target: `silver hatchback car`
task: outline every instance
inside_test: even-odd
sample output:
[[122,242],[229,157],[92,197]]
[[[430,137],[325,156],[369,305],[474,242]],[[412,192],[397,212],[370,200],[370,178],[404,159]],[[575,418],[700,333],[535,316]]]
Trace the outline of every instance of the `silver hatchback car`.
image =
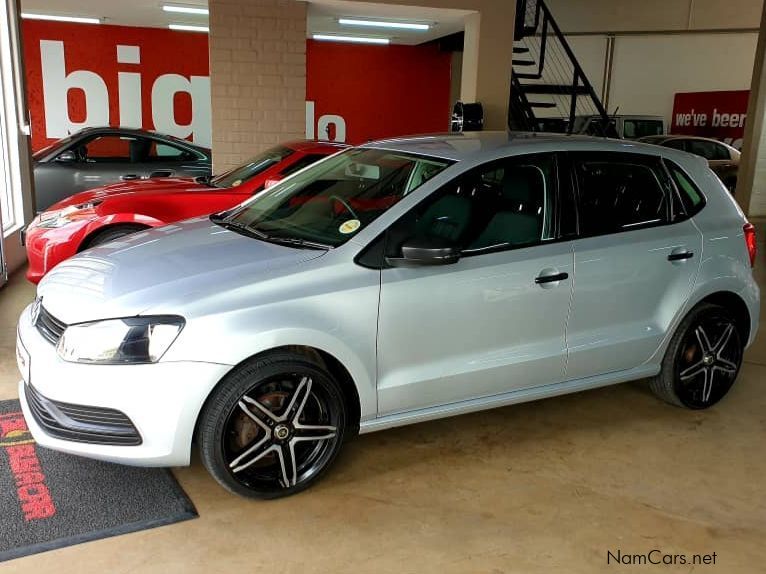
[[703,159],[673,149],[582,137],[485,133],[386,140],[343,151],[303,170],[230,211],[144,232],[87,251],[57,266],[39,285],[37,300],[21,314],[18,331],[21,403],[32,433],[41,446],[130,465],[187,465],[195,439],[206,467],[225,488],[243,495],[268,499],[294,493],[314,483],[330,466],[344,441],[351,435],[643,378],[661,399],[698,410],[715,404],[730,390],[759,322],[759,290],[750,271],[755,258],[755,231]]

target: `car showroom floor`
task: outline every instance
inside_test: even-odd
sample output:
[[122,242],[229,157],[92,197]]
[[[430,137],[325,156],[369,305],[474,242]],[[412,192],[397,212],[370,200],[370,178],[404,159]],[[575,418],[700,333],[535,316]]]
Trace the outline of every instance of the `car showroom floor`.
[[[269,502],[248,501],[229,494],[215,484],[198,461],[174,472],[200,512],[198,519],[48,552],[0,564],[0,572],[115,573],[140,572],[326,572],[583,573],[627,571],[625,566],[607,565],[607,551],[637,554],[657,549],[672,554],[716,553],[716,565],[727,574],[760,572],[766,559],[766,495],[763,488],[766,465],[763,448],[766,431],[766,326],[749,352],[738,382],[723,403],[706,412],[685,411],[659,402],[638,382],[363,436],[346,446],[334,468],[319,485],[293,498]],[[18,273],[0,293],[0,399],[16,398],[15,324],[18,313],[33,297],[33,287]],[[762,285],[766,284],[762,243],[758,276]],[[690,572],[690,566],[662,570]]]

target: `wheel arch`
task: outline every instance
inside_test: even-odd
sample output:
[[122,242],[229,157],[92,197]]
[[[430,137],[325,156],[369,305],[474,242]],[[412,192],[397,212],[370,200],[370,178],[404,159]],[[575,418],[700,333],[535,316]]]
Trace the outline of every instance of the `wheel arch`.
[[77,248],[77,253],[89,248],[91,240],[99,234],[112,229],[122,227],[130,227],[134,228],[138,231],[165,225],[164,222],[151,218],[131,214],[129,215],[111,215],[106,218],[93,221],[88,227],[85,234]]
[[695,302],[689,311],[701,304],[708,303],[718,305],[728,309],[733,314],[736,321],[741,330],[742,340],[746,342],[749,341],[752,327],[752,322],[749,309],[744,300],[741,296],[731,291],[716,291]]
[[278,346],[260,351],[249,356],[230,368],[227,372],[210,390],[198,411],[192,436],[196,440],[201,416],[208,402],[214,391],[226,378],[230,373],[247,362],[270,354],[284,351],[301,354],[325,367],[338,381],[344,394],[344,400],[349,410],[348,424],[346,437],[351,438],[358,434],[361,418],[362,407],[361,400],[356,384],[349,370],[341,361],[328,351],[309,345],[291,345]]

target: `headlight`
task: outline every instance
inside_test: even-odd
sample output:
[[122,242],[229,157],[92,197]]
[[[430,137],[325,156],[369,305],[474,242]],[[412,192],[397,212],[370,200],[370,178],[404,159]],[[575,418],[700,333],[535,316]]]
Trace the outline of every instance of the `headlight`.
[[57,228],[62,227],[72,222],[71,215],[82,210],[92,209],[99,205],[102,201],[97,200],[67,207],[63,209],[48,212],[44,212],[33,221],[30,227],[49,228]]
[[99,321],[74,325],[67,327],[57,346],[58,354],[64,361],[97,364],[122,364],[155,363],[164,355],[185,325],[185,320],[178,316],[156,316],[152,317],[136,317]]

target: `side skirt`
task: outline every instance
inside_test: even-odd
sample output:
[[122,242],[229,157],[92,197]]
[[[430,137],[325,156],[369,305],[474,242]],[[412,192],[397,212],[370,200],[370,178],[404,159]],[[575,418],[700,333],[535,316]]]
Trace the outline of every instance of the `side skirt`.
[[474,412],[576,392],[649,377],[656,375],[660,369],[659,365],[642,365],[634,369],[552,384],[469,400],[383,416],[376,419],[361,422],[359,434],[368,433],[395,427]]

